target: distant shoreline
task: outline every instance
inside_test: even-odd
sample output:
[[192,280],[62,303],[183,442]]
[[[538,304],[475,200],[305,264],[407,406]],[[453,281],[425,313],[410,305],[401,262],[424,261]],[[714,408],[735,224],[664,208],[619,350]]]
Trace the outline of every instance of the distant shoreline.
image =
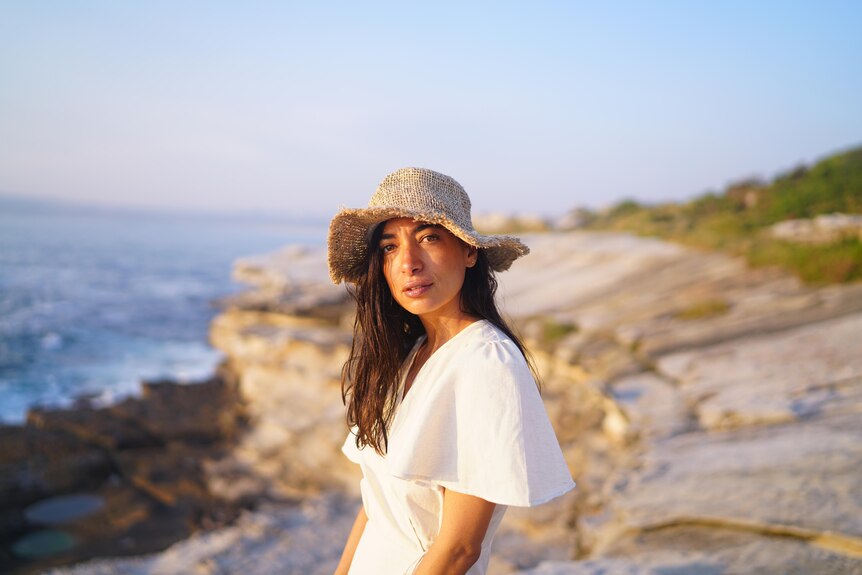
[[197,208],[174,208],[81,202],[45,196],[35,197],[0,192],[0,210],[15,210],[7,213],[38,213],[43,214],[56,213],[66,215],[85,215],[106,216],[117,215],[198,221],[233,223],[270,223],[291,226],[321,227],[326,225],[328,218],[322,215],[305,215],[269,210],[208,211]]

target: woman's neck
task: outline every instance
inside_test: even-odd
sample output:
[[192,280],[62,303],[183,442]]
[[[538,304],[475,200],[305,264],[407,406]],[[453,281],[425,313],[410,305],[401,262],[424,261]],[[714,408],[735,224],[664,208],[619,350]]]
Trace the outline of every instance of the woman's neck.
[[426,357],[438,349],[450,339],[462,330],[468,326],[482,318],[470,314],[462,313],[458,317],[438,318],[431,320],[420,316],[427,335],[427,339],[423,347],[427,348]]
[[407,394],[417,373],[433,353],[463,329],[482,318],[466,314],[462,314],[459,318],[440,322],[431,322],[420,316],[421,321],[426,330],[426,338],[417,351],[405,381],[405,385],[402,398]]

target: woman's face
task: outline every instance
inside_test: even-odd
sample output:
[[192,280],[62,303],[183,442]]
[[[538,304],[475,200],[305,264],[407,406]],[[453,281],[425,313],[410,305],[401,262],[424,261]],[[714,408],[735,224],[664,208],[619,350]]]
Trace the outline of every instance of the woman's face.
[[383,273],[394,299],[407,311],[425,319],[449,317],[460,318],[462,314],[460,307],[460,294],[467,268],[476,264],[477,249],[463,242],[442,226],[414,220],[410,218],[397,218],[385,221],[379,246],[382,253]]

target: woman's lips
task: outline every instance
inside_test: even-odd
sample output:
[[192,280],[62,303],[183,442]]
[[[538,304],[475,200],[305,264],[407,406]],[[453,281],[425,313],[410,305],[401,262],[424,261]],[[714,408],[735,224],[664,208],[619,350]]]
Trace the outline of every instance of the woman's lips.
[[433,284],[429,283],[425,284],[421,283],[414,284],[409,284],[402,290],[404,294],[410,297],[418,297],[422,295],[430,289]]

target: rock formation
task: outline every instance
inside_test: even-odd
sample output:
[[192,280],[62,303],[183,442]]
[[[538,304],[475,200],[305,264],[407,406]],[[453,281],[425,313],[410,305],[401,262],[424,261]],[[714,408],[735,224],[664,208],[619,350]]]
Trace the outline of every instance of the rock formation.
[[207,380],[188,385],[164,381],[143,382],[141,395],[101,409],[84,404],[68,410],[30,410],[25,426],[0,426],[0,573],[37,573],[48,567],[106,555],[129,555],[155,552],[203,528],[227,524],[238,516],[238,507],[216,496],[208,486],[204,468],[207,460],[220,460],[243,428],[245,417],[233,374],[222,367]]
[[821,244],[839,241],[843,239],[857,237],[862,239],[862,215],[853,215],[838,213],[822,214],[810,219],[790,219],[773,224],[770,228],[771,235],[776,238],[798,243]]
[[[742,260],[627,234],[577,232],[523,235],[533,252],[499,277],[501,302],[533,352],[543,378],[543,396],[578,488],[538,509],[510,509],[495,541],[492,574],[862,573],[862,352],[862,284],[809,288],[779,269],[747,269]],[[212,342],[227,354],[248,412],[249,426],[232,451],[207,466],[209,487],[229,500],[265,502],[229,527],[193,536],[161,554],[129,560],[99,560],[55,573],[303,573],[332,573],[358,505],[358,471],[338,451],[346,432],[338,376],[349,346],[350,306],[343,288],[329,285],[323,250],[293,250],[242,263],[236,273],[255,282],[257,289],[234,299],[212,325]]]

